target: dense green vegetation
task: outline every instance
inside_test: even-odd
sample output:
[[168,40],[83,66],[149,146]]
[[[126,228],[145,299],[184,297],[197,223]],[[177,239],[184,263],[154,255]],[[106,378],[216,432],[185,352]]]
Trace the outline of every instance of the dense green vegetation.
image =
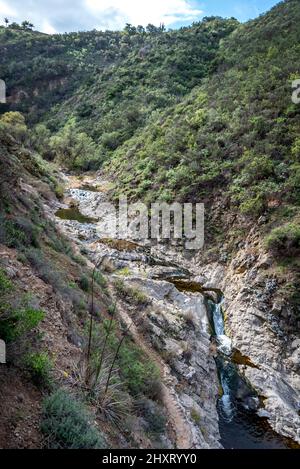
[[[227,249],[222,261],[226,263],[254,224],[275,262],[272,273],[288,279],[282,286],[283,295],[299,309],[300,197],[300,106],[292,102],[292,81],[300,76],[300,1],[286,0],[256,20],[240,25],[235,19],[207,18],[189,27],[171,31],[149,25],[146,29],[129,25],[122,32],[96,31],[49,36],[35,31],[30,23],[0,27],[0,77],[7,83],[8,103],[0,106],[0,243],[15,252],[18,260],[53,289],[53,293],[70,306],[83,336],[82,354],[84,358],[68,379],[73,381],[76,397],[62,390],[45,399],[42,429],[50,448],[102,448],[105,444],[102,434],[91,423],[92,416],[84,408],[89,404],[106,422],[128,431],[130,414],[141,419],[147,435],[158,437],[165,429],[166,417],[161,401],[160,370],[134,342],[128,329],[117,320],[116,307],[109,296],[106,278],[98,270],[92,276],[83,258],[75,254],[70,244],[44,216],[43,204],[63,195],[63,189],[56,175],[55,163],[76,173],[101,168],[106,176],[114,181],[113,197],[125,194],[131,199],[202,202],[206,204],[206,255],[212,260],[221,260],[220,251]],[[18,279],[11,280],[4,260],[0,265],[0,337],[8,343],[8,362],[21,367],[34,384],[49,391],[54,381],[52,355],[42,347],[36,330],[46,314],[19,289]],[[119,279],[114,282],[115,294],[135,316],[151,307],[151,301],[140,291]],[[196,410],[190,417],[199,424]],[[92,307],[88,304],[92,294],[96,297]]]
[[102,449],[106,447],[105,439],[98,429],[92,424],[93,416],[89,414],[84,404],[65,391],[59,390],[44,400],[43,413],[42,430],[47,438],[47,447],[51,449]]
[[214,69],[216,56],[221,40],[233,31],[238,23],[233,19],[209,18],[188,28],[167,32],[162,28],[148,27],[148,29],[128,27],[122,32],[91,32],[49,36],[29,31],[0,28],[0,46],[5,44],[5,52],[0,59],[0,76],[7,81],[9,100],[14,100],[9,109],[25,112],[31,122],[43,121],[48,127],[37,125],[33,140],[37,143],[47,138],[49,130],[57,134],[50,140],[50,147],[36,146],[47,157],[57,158],[69,167],[86,169],[97,166],[148,122],[153,113],[175,104]]
[[51,360],[47,352],[31,352],[26,355],[24,360],[24,364],[26,368],[29,373],[32,380],[35,384],[41,387],[51,388],[52,382],[52,378],[51,374],[53,367]]
[[[207,18],[191,27],[168,32],[161,28],[135,28],[128,25],[123,32],[93,32],[48,36],[27,29],[1,28],[0,41],[7,46],[0,62],[1,75],[7,80],[10,95],[25,86],[28,96],[11,104],[10,109],[25,111],[29,122],[33,119],[41,121],[30,131],[17,113],[3,115],[0,124],[0,130],[14,127],[15,136],[30,145],[48,159],[53,159],[71,169],[86,169],[98,167],[104,162],[108,174],[114,174],[117,181],[116,194],[123,192],[133,198],[153,199],[154,194],[163,200],[184,199],[210,200],[219,195],[242,214],[256,217],[283,204],[299,206],[299,106],[291,102],[291,83],[298,75],[300,5],[296,0],[288,0],[281,3],[267,14],[241,26],[233,19]],[[54,78],[45,76],[45,70],[55,71],[60,79],[72,77],[72,83],[49,90],[61,93],[57,98],[51,97],[51,109],[38,100],[48,100],[47,94],[33,93],[39,81]]]
[[[124,193],[133,199],[190,200],[204,201],[208,207],[220,199],[228,211],[241,215],[250,220],[270,214],[273,230],[282,220],[281,213],[290,213],[283,221],[298,228],[300,165],[299,135],[300,119],[300,106],[291,102],[292,81],[299,76],[300,6],[297,0],[282,1],[268,13],[243,25],[232,19],[208,18],[189,27],[172,32],[150,26],[146,29],[129,25],[121,32],[92,32],[49,36],[33,31],[31,26],[0,28],[0,45],[6,45],[0,60],[0,75],[7,81],[9,98],[5,110],[14,111],[1,115],[0,130],[3,135],[9,133],[18,141],[49,160],[54,160],[69,169],[82,170],[104,167],[106,173],[117,181],[114,196]],[[34,228],[24,227],[21,220],[6,220],[3,224],[9,243],[37,247],[38,234]],[[214,238],[213,230],[219,229],[210,227],[210,237]]]
[[280,227],[275,228],[269,235],[266,240],[267,246],[276,256],[281,258],[299,256],[300,250],[300,224],[288,223]]
[[222,194],[225,200],[229,198],[232,208],[238,207],[242,213],[257,216],[283,203],[298,205],[300,201],[298,180],[300,107],[291,102],[291,82],[299,71],[298,59],[300,50],[300,4],[294,0],[283,3],[262,18],[239,27],[230,37],[223,41],[218,55],[219,71],[208,78],[179,104],[163,113],[144,130],[130,140],[114,154],[112,161],[107,164],[107,170],[115,173],[118,189],[122,189],[131,197],[153,197],[154,193],[167,201],[175,198],[204,200]]

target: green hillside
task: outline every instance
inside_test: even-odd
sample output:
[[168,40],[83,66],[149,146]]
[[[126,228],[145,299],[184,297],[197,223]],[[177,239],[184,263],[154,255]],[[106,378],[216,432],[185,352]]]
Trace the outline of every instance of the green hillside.
[[[204,200],[209,206],[221,198],[229,211],[246,216],[250,220],[268,213],[275,222],[298,220],[300,168],[299,135],[300,109],[291,99],[293,79],[299,76],[300,29],[300,3],[295,0],[288,0],[280,3],[269,12],[255,20],[239,25],[235,19],[208,18],[187,28],[171,31],[149,25],[146,30],[128,25],[123,32],[91,32],[49,36],[34,31],[9,28],[0,28],[0,45],[5,46],[0,61],[0,74],[8,83],[8,105],[2,105],[2,110],[23,112],[28,128],[22,138],[26,144],[49,160],[53,160],[69,169],[82,170],[104,168],[106,173],[116,181],[114,195],[125,193],[131,198],[174,200]],[[18,117],[4,117],[3,125],[14,125]]]
[[129,26],[122,32],[91,32],[49,36],[34,32],[0,28],[0,45],[5,47],[5,52],[0,59],[0,75],[8,83],[9,110],[25,112],[31,123],[44,122],[52,133],[59,131],[68,124],[89,135],[97,147],[93,150],[92,164],[84,164],[77,161],[75,165],[85,167],[98,166],[139,129],[145,126],[153,112],[173,106],[206,76],[214,70],[216,57],[220,41],[234,30],[238,23],[233,19],[209,18],[188,28],[168,32],[150,25],[146,30]]
[[300,4],[296,1],[289,1],[281,4],[265,16],[239,27],[230,37],[223,41],[218,56],[219,65],[218,71],[205,80],[201,86],[196,88],[176,106],[169,108],[114,154],[112,161],[107,166],[109,172],[113,170],[118,182],[117,186],[133,197],[151,196],[155,193],[167,200],[190,198],[196,199],[211,198],[218,194],[230,198],[231,206],[239,206],[242,213],[259,215],[267,209],[270,202],[276,200],[280,203],[299,204],[299,138],[300,108],[291,102],[292,82],[299,74],[300,32],[299,28],[300,14]]
[[[0,394],[8,397],[0,405],[0,447],[40,448],[194,448],[232,448],[241,438],[245,447],[295,447],[299,443],[300,271],[300,105],[292,101],[293,82],[300,78],[300,0],[285,0],[257,19],[241,24],[234,18],[207,17],[191,26],[167,31],[164,27],[127,25],[123,31],[96,31],[49,35],[34,31],[29,21],[0,28],[0,78],[7,84],[7,103],[0,105],[0,338],[7,347],[7,366],[1,357]],[[205,203],[205,248],[197,251],[184,249],[186,238],[149,244],[125,234],[119,239],[103,236],[103,229],[114,228],[113,212],[108,214],[106,204],[117,200],[124,194],[131,201]]]

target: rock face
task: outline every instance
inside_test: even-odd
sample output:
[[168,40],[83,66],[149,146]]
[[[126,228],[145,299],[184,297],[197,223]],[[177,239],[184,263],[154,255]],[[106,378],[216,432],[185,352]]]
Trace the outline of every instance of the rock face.
[[[179,267],[176,263],[179,257],[162,245],[153,248],[142,242],[136,245],[131,239],[118,242],[102,236],[110,222],[109,213],[105,211],[106,193],[82,190],[73,179],[72,187],[67,194],[83,215],[98,219],[99,223],[85,224],[69,220],[57,220],[63,230],[84,249],[87,256],[93,263],[101,263],[101,268],[106,271],[112,290],[115,281],[121,281],[124,289],[133,289],[148,298],[149,304],[143,311],[128,302],[117,299],[118,310],[122,320],[128,325],[132,322],[131,332],[137,344],[146,351],[159,366],[163,374],[164,403],[177,434],[175,446],[183,448],[221,448],[216,404],[218,397],[219,387],[216,366],[210,340],[206,307],[204,297],[200,294],[181,292],[170,282],[163,280],[165,278],[190,275],[185,263],[182,259]],[[66,200],[70,205],[70,198]]]
[[172,284],[172,279],[180,278],[195,282],[207,289],[224,292],[224,302],[226,334],[232,341],[232,347],[245,359],[238,366],[241,373],[262,399],[260,405],[254,404],[258,414],[267,419],[275,431],[300,443],[300,337],[293,332],[300,329],[300,324],[295,324],[289,305],[280,293],[279,286],[280,280],[272,272],[272,260],[265,252],[254,229],[240,246],[238,252],[229,264],[227,255],[222,255],[219,262],[202,265],[200,260],[187,258],[181,250],[171,245],[167,247],[161,243],[153,247],[142,240],[136,246],[130,238],[128,244],[116,243],[102,237],[101,233],[110,223],[109,215],[102,208],[108,196],[103,191],[99,193],[83,191],[75,185],[68,194],[74,199],[82,214],[100,220],[96,225],[85,225],[72,221],[60,221],[63,229],[85,249],[87,255],[94,263],[101,260],[101,267],[107,271],[112,283],[120,277],[126,287],[138,289],[151,301],[151,306],[145,309],[142,320],[129,305],[123,304],[127,314],[132,318],[137,328],[137,339],[142,336],[149,345],[149,350],[154,350],[164,363],[166,386],[180,408],[180,413],[192,435],[192,446],[200,448],[220,448],[220,439],[216,406],[218,395],[218,379],[214,356],[216,351],[210,341],[206,307],[201,292],[180,291]]
[[129,284],[139,288],[153,300],[150,311],[146,318],[149,339],[153,347],[163,357],[170,367],[173,385],[176,391],[178,400],[183,409],[192,429],[194,443],[193,447],[200,448],[219,448],[218,414],[216,408],[216,402],[218,395],[218,381],[215,362],[213,356],[208,328],[207,313],[204,298],[200,295],[189,296],[178,291],[175,286],[167,282],[138,278],[129,279]]
[[253,387],[263,399],[263,415],[268,417],[269,423],[275,431],[300,443],[300,343],[299,336],[294,336],[294,331],[300,330],[297,320],[292,321],[292,312],[279,290],[278,279],[269,272],[273,261],[265,252],[259,241],[254,234],[250,233],[248,239],[230,264],[226,266],[220,263],[214,263],[201,268],[202,273],[208,280],[207,285],[214,286],[222,289],[225,297],[224,307],[225,311],[227,334],[232,338],[233,344],[243,355],[249,358],[256,368],[240,365],[241,371]]

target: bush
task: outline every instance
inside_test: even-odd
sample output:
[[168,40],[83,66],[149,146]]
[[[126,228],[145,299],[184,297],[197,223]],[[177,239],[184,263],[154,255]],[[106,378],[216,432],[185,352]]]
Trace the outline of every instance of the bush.
[[120,367],[120,372],[127,385],[130,392],[134,395],[144,394],[149,397],[158,400],[160,397],[161,388],[160,383],[160,374],[159,370],[155,364],[141,353],[140,349],[130,341],[127,341],[120,350],[118,363]]
[[0,242],[2,242],[9,247],[19,249],[25,246],[31,246],[38,247],[38,229],[32,224],[30,220],[23,218],[15,218],[13,219],[8,218],[0,220],[1,225],[0,234]]
[[83,275],[82,275],[79,281],[79,285],[81,289],[85,292],[88,292],[90,289],[90,282],[87,276]]
[[42,431],[48,438],[48,447],[54,449],[102,449],[106,447],[105,441],[103,435],[90,423],[93,419],[86,410],[85,406],[64,390],[59,390],[44,400],[43,407],[43,418],[41,427]]
[[96,157],[96,145],[92,138],[84,132],[79,132],[76,126],[76,121],[72,118],[58,133],[50,138],[50,147],[56,160],[64,164],[67,168],[71,169],[75,168],[89,170],[89,165]]
[[5,273],[1,268],[0,270],[0,295],[12,289],[12,284],[10,280],[8,278]]
[[31,248],[31,249],[26,250],[26,256],[31,265],[37,272],[40,278],[45,282],[52,285],[55,290],[60,290],[65,284],[64,279],[62,274],[54,269],[53,265],[51,265],[45,257],[40,249]]
[[275,256],[280,257],[290,257],[298,255],[300,252],[300,224],[289,223],[281,227],[275,228],[266,239],[266,246]]
[[35,328],[44,317],[44,312],[42,311],[30,308],[22,308],[17,310],[12,311],[8,316],[0,320],[0,334],[1,338],[7,342],[11,342],[17,339],[30,331]]
[[101,272],[97,271],[95,271],[94,275],[94,279],[97,284],[102,288],[106,288],[107,286],[107,281],[105,277],[103,276]]
[[144,293],[137,289],[129,286],[125,285],[124,281],[120,279],[117,279],[114,283],[115,288],[118,294],[126,301],[136,306],[144,307],[150,304],[150,301]]
[[197,410],[194,408],[192,408],[190,413],[191,417],[195,424],[199,426],[201,421],[201,417]]
[[51,372],[53,365],[49,357],[47,352],[33,352],[35,353],[30,353],[25,356],[24,362],[32,378],[33,382],[39,386],[50,387],[51,383]]
[[142,399],[137,402],[137,407],[140,412],[142,416],[147,422],[147,431],[153,435],[157,435],[165,433],[166,429],[167,419],[163,408],[159,405],[151,400],[147,399]]

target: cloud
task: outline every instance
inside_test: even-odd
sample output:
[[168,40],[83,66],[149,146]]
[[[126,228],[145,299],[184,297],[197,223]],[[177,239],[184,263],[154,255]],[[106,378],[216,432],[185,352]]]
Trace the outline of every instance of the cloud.
[[177,23],[191,22],[199,19],[203,12],[194,6],[195,0],[71,0],[50,0],[46,2],[39,0],[0,0],[0,18],[6,16],[12,21],[20,22],[26,19],[34,23],[36,28],[47,33],[76,31],[80,30],[101,29],[122,29],[126,22],[136,25],[140,24],[146,26],[149,22],[158,25],[163,22],[167,27]]
[[5,2],[4,1],[0,1],[0,14],[3,16],[14,16],[16,15],[16,11],[12,8]]
[[182,21],[197,19],[202,13],[202,11],[191,6],[191,2],[184,0],[152,0],[148,1],[132,0],[85,0],[88,9],[94,14],[100,17],[100,15],[109,11],[109,10],[117,12],[117,18],[122,20],[124,25],[124,19],[129,22],[135,25],[146,25],[150,23],[157,25],[162,22],[169,25],[179,20],[184,20]]

